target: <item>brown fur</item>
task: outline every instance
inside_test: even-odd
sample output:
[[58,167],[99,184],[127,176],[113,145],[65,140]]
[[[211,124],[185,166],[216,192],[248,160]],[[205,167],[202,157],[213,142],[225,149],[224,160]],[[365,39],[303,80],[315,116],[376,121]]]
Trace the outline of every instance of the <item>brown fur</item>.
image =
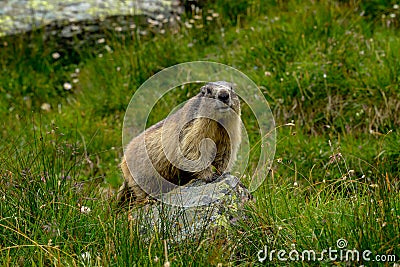
[[[120,203],[130,200],[141,202],[146,199],[148,190],[153,194],[169,191],[168,188],[158,188],[160,184],[156,172],[170,182],[176,185],[183,185],[194,179],[202,179],[209,182],[217,175],[230,171],[235,160],[237,151],[241,140],[240,102],[235,93],[231,88],[231,84],[224,82],[207,83],[201,88],[201,92],[192,98],[180,109],[172,115],[149,128],[130,142],[125,150],[125,155],[122,161],[121,166],[125,180],[118,193],[118,199]],[[225,112],[218,108],[222,102],[213,100],[220,98],[225,93],[225,102],[235,112]],[[180,151],[184,158],[192,161],[185,165],[186,171],[181,169],[184,160],[178,156]],[[196,114],[211,114],[214,119],[204,118],[196,118]],[[216,151],[212,142],[202,141],[207,138],[211,139],[216,144]],[[217,171],[215,175],[212,170],[213,165]],[[229,100],[226,99],[226,91],[229,95]],[[132,173],[139,177],[132,178]],[[189,123],[181,125],[185,120]],[[144,184],[147,190],[142,190]]]

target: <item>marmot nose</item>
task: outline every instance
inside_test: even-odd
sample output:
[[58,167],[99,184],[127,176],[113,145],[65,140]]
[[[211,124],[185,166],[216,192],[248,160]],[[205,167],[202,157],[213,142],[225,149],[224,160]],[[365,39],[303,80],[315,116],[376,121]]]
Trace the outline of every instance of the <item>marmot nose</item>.
[[218,94],[218,99],[223,102],[226,103],[230,102],[229,101],[229,93],[227,91],[223,91]]

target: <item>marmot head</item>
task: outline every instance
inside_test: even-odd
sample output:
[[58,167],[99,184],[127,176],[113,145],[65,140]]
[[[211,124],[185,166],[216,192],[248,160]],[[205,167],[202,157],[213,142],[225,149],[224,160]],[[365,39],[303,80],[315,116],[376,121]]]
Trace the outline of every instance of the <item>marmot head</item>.
[[210,82],[206,84],[201,88],[199,96],[202,97],[214,99],[219,101],[213,101],[208,104],[211,108],[223,113],[227,112],[228,110],[233,109],[240,116],[240,103],[239,99],[234,90],[234,84],[228,82],[222,81],[218,81],[216,82]]

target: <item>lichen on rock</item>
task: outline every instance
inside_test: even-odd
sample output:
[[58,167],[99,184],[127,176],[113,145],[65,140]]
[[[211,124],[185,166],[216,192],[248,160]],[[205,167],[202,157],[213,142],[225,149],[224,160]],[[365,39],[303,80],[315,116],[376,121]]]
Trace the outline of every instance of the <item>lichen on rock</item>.
[[143,236],[151,236],[153,231],[161,232],[163,236],[173,242],[179,242],[187,238],[197,238],[206,230],[210,230],[216,228],[228,228],[238,220],[245,219],[243,212],[243,207],[245,203],[252,198],[251,194],[238,178],[229,174],[225,174],[209,184],[201,180],[195,180],[188,185],[176,189],[165,194],[162,198],[168,198],[184,205],[169,205],[159,201],[147,204],[139,208],[130,211],[133,220],[137,220],[141,233],[146,234]]

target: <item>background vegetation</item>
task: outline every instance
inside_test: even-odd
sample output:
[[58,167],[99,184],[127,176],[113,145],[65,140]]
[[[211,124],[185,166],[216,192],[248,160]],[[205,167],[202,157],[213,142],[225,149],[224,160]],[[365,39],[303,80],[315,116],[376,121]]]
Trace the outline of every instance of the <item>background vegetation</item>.
[[[319,251],[336,246],[336,240],[343,238],[348,241],[348,249],[371,250],[374,254],[393,254],[400,260],[400,196],[399,192],[400,166],[400,60],[399,6],[390,1],[272,1],[250,0],[233,1],[217,0],[197,12],[191,7],[179,23],[161,30],[157,28],[135,29],[125,32],[109,30],[102,41],[70,44],[48,36],[40,29],[29,34],[5,37],[0,42],[0,200],[0,266],[49,266],[53,265],[116,266],[201,266],[258,265],[257,252],[267,244],[269,249],[312,249]],[[160,229],[155,236],[144,236],[127,212],[115,212],[112,193],[122,181],[118,164],[122,155],[121,132],[124,111],[133,93],[147,78],[166,67],[193,60],[209,60],[231,65],[245,73],[261,88],[273,111],[278,129],[277,151],[273,167],[262,187],[254,193],[254,200],[246,208],[246,220],[240,221],[229,229],[178,243],[169,242],[168,229]],[[343,265],[348,263],[338,262],[294,262],[290,264]],[[176,99],[165,99],[170,106],[186,98],[188,93],[184,92]],[[351,265],[371,264],[367,262],[350,262]],[[271,264],[287,264],[276,259]],[[160,114],[153,119],[158,120],[167,114]],[[281,126],[289,122],[296,126]]]

